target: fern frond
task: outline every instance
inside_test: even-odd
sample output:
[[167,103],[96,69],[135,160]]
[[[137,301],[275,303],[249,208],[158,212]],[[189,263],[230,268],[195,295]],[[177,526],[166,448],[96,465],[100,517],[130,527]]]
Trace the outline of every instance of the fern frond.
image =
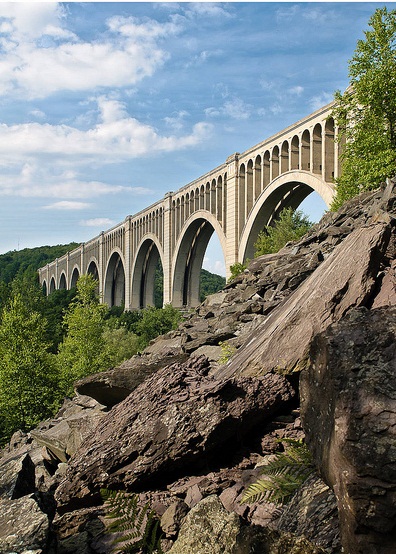
[[113,544],[119,544],[115,552],[133,554],[163,554],[161,546],[161,531],[159,525],[159,521],[155,513],[150,507],[148,503],[143,506],[138,505],[139,498],[137,494],[128,494],[123,491],[111,491],[107,489],[101,489],[101,495],[108,508],[107,518],[111,520],[107,528],[108,532],[121,534],[113,542]]
[[273,460],[261,468],[262,476],[254,483],[247,487],[242,498],[241,503],[251,503],[259,501],[264,501],[282,504],[290,500],[296,491],[313,472],[314,468],[311,455],[306,445],[300,441],[289,439],[281,441],[290,443],[290,447],[284,452],[276,454]]

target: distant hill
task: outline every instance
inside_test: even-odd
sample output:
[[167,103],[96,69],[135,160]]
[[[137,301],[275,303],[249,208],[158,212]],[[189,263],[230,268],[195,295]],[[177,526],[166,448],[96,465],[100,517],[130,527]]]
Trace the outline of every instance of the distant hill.
[[16,276],[27,272],[31,273],[35,272],[41,267],[61,256],[67,252],[77,247],[79,243],[71,243],[66,245],[44,246],[33,248],[27,248],[17,251],[16,250],[0,255],[0,282],[10,283]]

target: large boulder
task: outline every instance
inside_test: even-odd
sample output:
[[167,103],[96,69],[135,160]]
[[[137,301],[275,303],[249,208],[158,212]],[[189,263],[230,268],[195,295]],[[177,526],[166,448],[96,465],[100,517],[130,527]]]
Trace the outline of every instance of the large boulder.
[[236,540],[239,533],[241,525],[238,515],[234,513],[230,513],[225,510],[217,496],[211,495],[202,500],[188,513],[180,530],[178,538],[174,545],[169,552],[169,554],[185,554],[189,552],[197,554],[232,554],[236,544]]
[[131,359],[124,362],[119,366],[110,370],[90,375],[76,382],[74,386],[77,393],[81,395],[86,395],[91,397],[101,404],[111,407],[123,400],[148,377],[160,369],[173,363],[185,361],[187,356],[182,350],[180,344],[181,340],[180,337],[174,337],[170,333],[156,339],[151,345],[147,347],[142,355],[135,355]]
[[246,526],[238,515],[234,513],[230,513],[225,510],[217,496],[211,495],[200,501],[187,515],[183,522],[177,539],[168,554],[185,554],[194,552],[196,554],[250,554],[256,552],[262,554],[325,554],[325,551],[309,542],[306,538],[258,526]]
[[270,371],[289,373],[303,369],[307,361],[309,346],[314,335],[326,329],[328,325],[338,320],[352,308],[367,304],[374,293],[377,275],[391,235],[391,227],[389,223],[379,221],[355,230],[339,245],[308,279],[303,282],[296,291],[272,312],[268,317],[248,338],[246,343],[218,373],[219,377],[243,375],[248,376],[258,376]]
[[334,490],[337,499],[343,547],[345,552],[364,554],[374,553],[389,554],[396,552],[396,340],[396,306],[368,310],[364,308],[354,310],[340,322],[333,325],[314,339],[310,352],[310,364],[301,377],[301,403],[303,424],[309,445],[317,465],[324,479]]
[[70,462],[66,476],[57,489],[56,496],[59,511],[63,512],[98,501],[99,489],[105,487],[135,489],[143,486],[169,482],[171,477],[196,467],[205,467],[228,456],[251,429],[260,425],[279,410],[289,407],[295,393],[288,380],[279,375],[268,375],[261,379],[242,378],[219,381],[207,375],[210,364],[205,357],[192,358],[184,364],[176,364],[159,371],[141,385],[125,400],[113,408],[101,421]]

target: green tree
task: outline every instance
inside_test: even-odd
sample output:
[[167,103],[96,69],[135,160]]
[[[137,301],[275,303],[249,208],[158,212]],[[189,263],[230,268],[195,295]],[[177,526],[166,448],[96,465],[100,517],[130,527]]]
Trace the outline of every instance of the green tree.
[[135,324],[135,332],[140,337],[139,342],[140,349],[144,349],[148,345],[150,341],[158,336],[166,333],[171,330],[176,328],[181,320],[182,316],[179,310],[168,304],[162,308],[148,307],[142,310],[142,318]]
[[16,293],[3,310],[0,325],[0,413],[2,440],[8,439],[15,430],[20,429],[26,431],[33,427],[40,421],[52,415],[56,407],[59,396],[59,382],[53,356],[48,352],[48,344],[45,340],[46,332],[46,322],[39,312],[30,310],[20,293]]
[[230,270],[231,274],[229,278],[229,281],[231,281],[244,272],[247,267],[248,263],[248,259],[243,265],[242,263],[238,262],[230,266]]
[[111,364],[109,360],[109,354],[105,346],[103,335],[105,327],[105,317],[107,310],[107,306],[99,303],[99,299],[96,294],[97,282],[91,275],[83,275],[78,279],[76,296],[69,306],[64,317],[64,323],[66,330],[66,335],[63,341],[59,346],[57,361],[62,377],[65,394],[71,392],[73,382],[89,374],[106,370]]
[[376,10],[369,21],[370,29],[365,32],[365,40],[359,40],[354,54],[349,63],[350,86],[342,95],[339,90],[335,94],[335,107],[333,115],[340,129],[340,138],[344,144],[341,158],[342,166],[341,176],[336,180],[337,190],[332,209],[340,207],[345,201],[363,191],[376,188],[389,177],[393,177],[396,172],[396,10],[389,11],[384,7]]
[[299,240],[309,229],[312,225],[307,216],[300,211],[295,211],[291,208],[285,208],[280,213],[279,219],[275,222],[274,226],[266,226],[264,230],[259,233],[255,246],[255,257],[265,254],[278,252],[287,242]]

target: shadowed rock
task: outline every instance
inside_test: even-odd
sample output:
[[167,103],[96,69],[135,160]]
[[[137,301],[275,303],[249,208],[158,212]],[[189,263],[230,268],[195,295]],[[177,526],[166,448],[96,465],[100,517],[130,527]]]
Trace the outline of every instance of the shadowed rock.
[[317,465],[325,481],[333,488],[337,498],[344,552],[366,554],[373,553],[390,554],[396,551],[396,343],[396,306],[368,311],[363,308],[352,311],[343,321],[333,325],[324,333],[315,338],[311,347],[309,367],[302,374],[301,385],[302,417],[307,439]]
[[98,500],[95,496],[101,487],[125,488],[129,489],[155,483],[159,478],[163,483],[182,469],[208,465],[221,456],[227,455],[253,426],[258,426],[278,410],[287,406],[296,394],[288,381],[280,375],[271,374],[262,379],[243,378],[220,381],[208,376],[208,360],[203,356],[182,364],[176,364],[159,371],[140,386],[124,401],[111,410],[99,423],[94,433],[79,450],[70,463],[66,478],[55,492],[59,511],[64,511]]

